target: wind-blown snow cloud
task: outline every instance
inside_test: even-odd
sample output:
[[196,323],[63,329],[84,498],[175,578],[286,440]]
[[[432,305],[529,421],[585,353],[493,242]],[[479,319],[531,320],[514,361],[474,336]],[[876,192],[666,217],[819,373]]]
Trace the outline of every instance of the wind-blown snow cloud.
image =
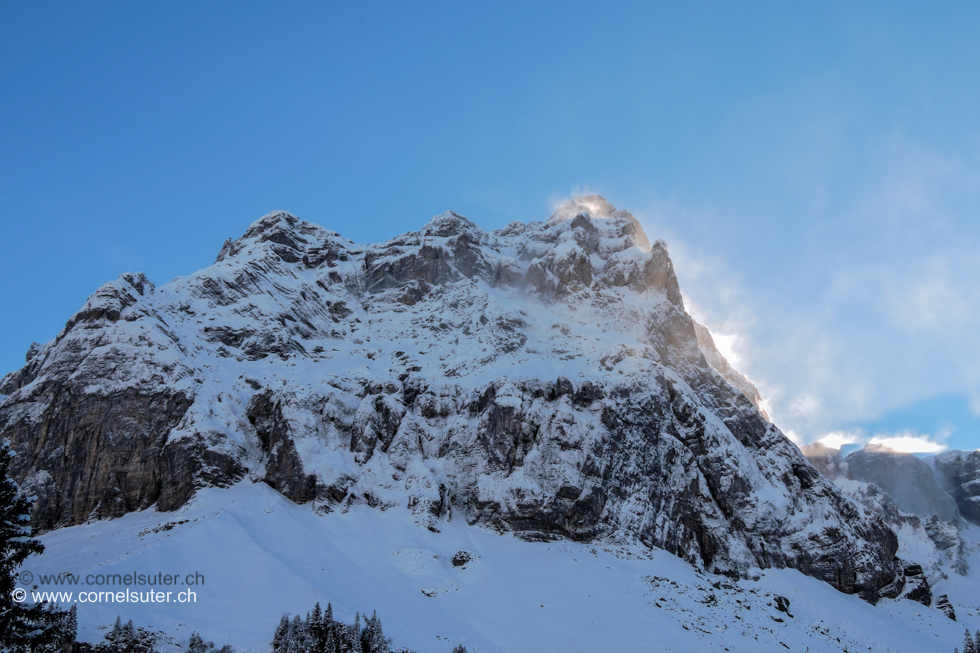
[[852,444],[863,444],[864,437],[860,432],[854,431],[849,432],[841,431],[836,431],[827,434],[817,440],[832,449],[839,449],[845,445]]
[[[769,403],[774,423],[804,442],[832,436],[845,443],[848,424],[871,421],[925,399],[946,394],[967,397],[975,414],[980,414],[980,283],[980,224],[973,215],[980,196],[980,149],[970,158],[942,155],[896,136],[885,140],[869,155],[869,176],[835,212],[822,207],[804,224],[802,220],[772,246],[762,247],[755,241],[766,236],[753,228],[753,218],[742,213],[692,209],[677,200],[655,202],[637,213],[652,239],[667,238],[688,309],[717,336]],[[930,453],[946,446],[942,434],[897,433],[862,436],[859,442],[880,444],[904,451]],[[742,224],[744,233],[731,230],[715,238],[710,227],[729,223]]]
[[935,435],[917,433],[912,430],[894,433],[880,433],[870,436],[861,430],[830,432],[816,440],[831,448],[838,449],[846,445],[855,444],[863,446],[874,445],[885,447],[902,453],[938,453],[947,449],[945,442],[952,433],[951,429],[937,431]]

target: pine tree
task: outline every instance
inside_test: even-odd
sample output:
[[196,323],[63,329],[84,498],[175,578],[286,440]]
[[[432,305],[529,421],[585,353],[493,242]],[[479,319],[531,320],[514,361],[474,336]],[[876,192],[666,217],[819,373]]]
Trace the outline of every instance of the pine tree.
[[452,653],[468,653],[468,652],[465,646],[461,645],[458,645],[453,648]]
[[978,653],[975,642],[968,628],[965,633],[965,636],[963,653]]
[[315,647],[311,650],[315,653],[323,653],[326,635],[326,628],[323,619],[323,615],[319,603],[316,603],[313,611],[308,615],[309,631]]
[[287,644],[287,639],[289,628],[289,621],[287,615],[283,614],[280,622],[275,631],[272,643],[272,647],[273,653],[285,653]]
[[156,636],[143,628],[134,626],[131,619],[124,625],[118,616],[113,628],[103,637],[108,644],[97,645],[93,650],[97,651],[104,651],[108,653],[115,653],[121,651],[127,653],[155,653]]
[[204,642],[202,637],[196,632],[192,632],[189,641],[187,649],[188,653],[207,653],[207,647]]
[[361,653],[360,646],[360,633],[359,624],[351,625],[338,624],[337,633],[338,644],[337,649],[339,653]]
[[15,455],[6,443],[0,443],[0,638],[5,650],[14,653],[22,651],[53,649],[63,646],[74,641],[74,630],[69,613],[45,602],[32,605],[14,600],[14,590],[28,591],[32,588],[18,587],[16,572],[28,557],[43,552],[43,544],[31,537],[30,518],[32,500],[18,494],[18,487],[9,474],[10,459]]
[[365,619],[365,628],[361,636],[362,653],[389,653],[390,649],[388,640],[384,636],[380,620],[375,611],[371,617]]
[[286,649],[287,653],[310,653],[314,648],[314,641],[310,634],[308,621],[301,619],[297,614],[290,624],[290,641]]
[[335,625],[329,624],[324,641],[323,653],[338,653],[338,644]]
[[78,623],[77,618],[77,605],[73,604],[66,616],[64,621],[63,634],[63,641],[65,644],[70,643],[74,643],[77,637],[77,627]]

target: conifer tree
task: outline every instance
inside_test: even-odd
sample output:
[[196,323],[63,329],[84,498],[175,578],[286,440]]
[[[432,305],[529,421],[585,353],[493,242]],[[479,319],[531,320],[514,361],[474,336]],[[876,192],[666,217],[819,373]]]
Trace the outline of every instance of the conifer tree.
[[25,601],[15,601],[15,590],[30,591],[31,587],[19,587],[16,572],[29,556],[41,553],[45,547],[31,536],[30,517],[32,500],[19,494],[17,485],[9,475],[10,460],[15,455],[6,442],[0,442],[0,638],[5,650],[11,652],[53,650],[74,642],[77,620],[72,614],[45,602],[35,604]]
[[192,632],[191,637],[190,635],[187,651],[189,653],[207,653],[208,649],[202,637],[196,632]]
[[286,653],[308,653],[308,650],[304,647],[305,641],[305,623],[297,614],[289,624],[289,632]]
[[286,643],[289,627],[289,621],[287,615],[284,614],[281,619],[279,624],[277,627],[273,637],[272,646],[273,653],[285,653],[286,649]]
[[339,653],[361,653],[360,646],[360,631],[359,624],[353,624],[351,625],[342,625],[338,630],[338,649]]
[[314,653],[323,653],[326,636],[326,629],[320,605],[317,601],[313,610],[307,617],[310,635],[313,642],[313,649],[310,650]]
[[323,653],[338,653],[338,643],[336,635],[336,629],[331,623],[326,632],[323,649]]
[[963,653],[980,653],[977,651],[976,644],[968,628],[965,633],[965,637]]
[[361,647],[363,653],[389,653],[389,643],[384,636],[380,620],[375,611],[371,617],[365,619],[365,627],[361,637]]

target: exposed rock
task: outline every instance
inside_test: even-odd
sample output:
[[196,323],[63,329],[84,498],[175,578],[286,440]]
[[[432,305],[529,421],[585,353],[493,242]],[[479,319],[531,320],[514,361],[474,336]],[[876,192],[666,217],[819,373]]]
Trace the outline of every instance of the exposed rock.
[[875,484],[890,495],[901,510],[908,513],[923,515],[938,515],[943,521],[956,521],[958,517],[957,507],[953,499],[937,485],[933,472],[929,465],[911,454],[900,453],[883,447],[868,446],[845,457],[849,472],[854,479]]
[[904,571],[905,584],[900,598],[916,601],[927,607],[931,606],[932,602],[932,596],[931,589],[921,566],[915,563],[905,564]]
[[950,602],[947,595],[944,594],[937,597],[935,607],[946,615],[950,620],[956,621],[956,616],[954,608]]
[[892,583],[880,591],[881,596],[887,598],[900,598],[915,601],[927,607],[932,605],[932,594],[930,585],[922,567],[917,563],[898,560],[899,567],[901,571]]
[[934,515],[921,516],[903,512],[891,498],[876,485],[847,479],[838,478],[837,482],[848,496],[873,513],[881,516],[887,525],[896,533],[899,545],[898,554],[904,560],[916,563],[923,567],[927,580],[932,584],[948,578],[947,570],[965,576],[968,570],[965,554],[965,546],[955,525],[941,520]]
[[774,597],[776,605],[775,604],[776,609],[780,611],[785,613],[792,618],[794,616],[789,612],[790,600],[784,597],[777,595]]
[[708,364],[732,385],[748,398],[768,421],[769,417],[762,405],[762,398],[757,389],[747,377],[733,368],[716,347],[713,338],[708,328],[693,320],[698,344]]
[[937,516],[933,515],[924,519],[922,523],[927,534],[939,552],[946,556],[949,561],[949,566],[954,572],[965,576],[969,569],[965,553],[965,544],[960,536],[959,529],[952,523],[941,520]]
[[943,487],[954,499],[962,517],[976,525],[980,525],[980,451],[967,452],[961,451],[950,451],[936,455],[934,459],[935,470]]
[[879,517],[857,505],[818,472],[745,395],[708,363],[682,297],[664,242],[650,244],[635,218],[595,196],[572,201],[545,223],[515,223],[490,234],[452,211],[432,219],[425,227],[380,244],[361,246],[281,211],[261,218],[239,239],[226,242],[213,266],[155,289],[142,275],[126,275],[100,288],[54,340],[33,353],[26,367],[2,380],[12,395],[0,405],[0,435],[13,440],[17,480],[39,494],[33,522],[44,529],[156,505],[163,510],[178,507],[201,485],[225,485],[249,475],[324,513],[360,502],[377,507],[408,506],[420,524],[437,532],[440,522],[455,517],[530,539],[566,538],[643,544],[664,548],[705,569],[738,577],[757,567],[792,567],[870,600],[895,578],[896,537]]
[[831,480],[851,478],[848,467],[841,455],[840,450],[829,447],[820,442],[801,445],[801,450],[810,463],[822,474]]

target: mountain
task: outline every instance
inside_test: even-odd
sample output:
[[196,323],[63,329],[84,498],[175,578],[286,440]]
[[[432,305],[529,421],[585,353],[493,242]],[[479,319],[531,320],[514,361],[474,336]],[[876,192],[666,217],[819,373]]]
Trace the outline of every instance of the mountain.
[[[965,577],[969,571],[966,540],[961,529],[970,527],[961,515],[953,495],[958,492],[962,495],[969,491],[970,456],[963,452],[947,452],[938,457],[922,458],[872,444],[842,457],[840,450],[816,442],[801,446],[804,454],[819,471],[840,486],[846,495],[881,517],[897,534],[899,543],[898,554],[903,569],[911,567],[923,571],[928,584],[936,584],[947,578],[951,572]],[[918,600],[926,605],[932,605],[932,593],[923,589]],[[951,492],[944,491],[940,485],[946,485]],[[947,471],[951,466],[958,474]]]
[[936,455],[932,462],[941,485],[953,498],[961,515],[966,519],[980,526],[980,451],[965,452],[961,451],[948,451]]
[[245,480],[261,482],[325,515],[364,505],[382,510],[407,507],[416,523],[436,533],[456,519],[530,540],[568,540],[659,547],[707,571],[743,578],[756,568],[790,567],[872,601],[896,578],[897,538],[879,516],[844,496],[760,411],[755,387],[728,365],[686,311],[665,242],[650,243],[637,220],[596,195],[568,201],[545,222],[513,223],[490,233],[452,211],[434,218],[421,229],[375,245],[360,245],[282,211],[269,214],[252,224],[241,238],[225,242],[214,265],[157,288],[141,274],[126,274],[98,289],[52,342],[31,348],[26,365],[0,381],[0,433],[18,453],[13,469],[23,489],[38,496],[32,519],[44,531],[148,509],[171,511],[185,505],[201,488],[230,486]]
[[955,501],[937,485],[932,468],[914,455],[898,453],[883,447],[868,446],[848,454],[845,460],[853,478],[875,484],[889,495],[903,511],[915,514],[934,514],[944,521],[955,521],[959,518]]

